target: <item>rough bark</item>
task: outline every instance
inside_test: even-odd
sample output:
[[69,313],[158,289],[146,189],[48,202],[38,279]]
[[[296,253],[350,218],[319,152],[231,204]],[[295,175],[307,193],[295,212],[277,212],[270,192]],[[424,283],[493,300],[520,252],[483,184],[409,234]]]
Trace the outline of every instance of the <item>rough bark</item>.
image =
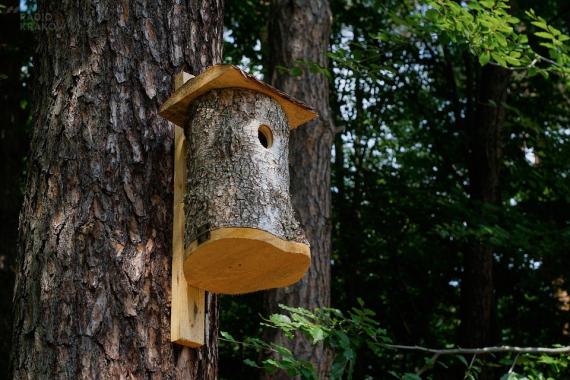
[[[213,90],[195,101],[190,108],[190,123],[185,132],[188,140],[187,164],[188,168],[187,190],[185,199],[186,225],[186,246],[194,241],[201,226],[208,226],[209,230],[226,227],[244,227],[261,229],[284,239],[306,243],[303,231],[295,218],[289,193],[288,143],[290,132],[286,116],[280,105],[270,97],[250,90],[232,89]],[[266,148],[260,140],[259,129],[264,124],[271,132]]]
[[[498,205],[500,201],[499,185],[502,162],[502,133],[505,116],[505,104],[510,74],[508,70],[489,65],[483,68],[480,76],[476,110],[473,119],[468,121],[467,137],[469,180],[469,194],[474,210],[482,222],[486,219],[487,205]],[[479,347],[494,344],[493,327],[494,321],[493,248],[481,243],[475,243],[464,252],[464,271],[461,292],[462,312],[461,317],[460,344],[464,347]]]
[[208,297],[207,343],[203,349],[195,350],[178,347],[170,343],[170,289],[173,153],[173,128],[157,114],[159,106],[172,91],[171,77],[184,66],[194,74],[221,60],[222,34],[222,1],[138,2],[96,0],[79,2],[71,1],[38,1],[39,29],[35,63],[34,124],[25,199],[20,220],[20,249],[14,299],[14,324],[12,362],[15,378],[82,378],[86,379],[153,378],[215,378],[217,373],[217,299]]
[[[312,261],[308,274],[297,285],[268,292],[265,297],[268,312],[275,312],[279,303],[310,308],[330,306],[331,197],[330,192],[330,172],[331,150],[334,139],[335,130],[330,113],[328,99],[329,90],[327,77],[320,73],[313,73],[302,65],[303,73],[297,77],[279,69],[279,66],[290,67],[299,66],[298,60],[313,62],[326,68],[331,24],[331,14],[328,0],[299,1],[295,0],[274,0],[271,4],[271,12],[269,25],[270,71],[271,83],[278,88],[316,108],[320,114],[320,118],[293,131],[290,141],[290,161],[291,191],[294,209],[298,212],[299,218],[311,246]],[[266,337],[289,347],[298,355],[312,361],[317,369],[319,378],[325,378],[330,364],[330,357],[321,346],[312,346],[309,341],[298,335],[292,342],[280,335]],[[264,374],[266,378],[288,378],[283,372],[272,375]]]

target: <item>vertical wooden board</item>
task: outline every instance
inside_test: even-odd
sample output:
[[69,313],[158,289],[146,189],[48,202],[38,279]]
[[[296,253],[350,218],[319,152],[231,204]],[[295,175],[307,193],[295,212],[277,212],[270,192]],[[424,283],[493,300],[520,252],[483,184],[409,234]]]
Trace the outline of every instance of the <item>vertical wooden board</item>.
[[[204,345],[205,323],[205,291],[187,285],[183,269],[184,251],[184,196],[186,177],[186,166],[185,161],[186,143],[183,129],[175,125],[174,173],[174,198],[173,221],[173,244],[172,277],[171,326],[171,341],[181,345],[192,347],[198,347]],[[180,87],[186,80],[193,78],[190,74],[182,72],[175,76],[175,88]]]

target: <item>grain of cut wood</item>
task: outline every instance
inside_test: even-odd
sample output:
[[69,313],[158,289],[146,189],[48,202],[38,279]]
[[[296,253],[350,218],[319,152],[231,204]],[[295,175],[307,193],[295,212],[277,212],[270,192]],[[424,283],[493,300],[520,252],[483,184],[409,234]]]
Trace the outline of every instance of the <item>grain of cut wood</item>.
[[[184,247],[184,227],[185,223],[184,204],[184,197],[186,177],[186,141],[183,128],[175,125],[174,191],[172,267],[171,331],[171,341],[181,345],[192,347],[198,347],[204,344],[205,306],[205,291],[188,285],[183,271]],[[175,90],[194,76],[185,72],[181,72],[174,77]]]
[[306,244],[284,240],[264,231],[252,228],[224,228],[212,231],[210,239],[197,249],[197,241],[193,242],[188,249],[189,257],[185,262],[184,268],[187,277],[194,286],[207,289],[212,292],[228,294],[239,294],[252,292],[269,288],[282,287],[297,282],[304,274],[310,265],[310,247]]

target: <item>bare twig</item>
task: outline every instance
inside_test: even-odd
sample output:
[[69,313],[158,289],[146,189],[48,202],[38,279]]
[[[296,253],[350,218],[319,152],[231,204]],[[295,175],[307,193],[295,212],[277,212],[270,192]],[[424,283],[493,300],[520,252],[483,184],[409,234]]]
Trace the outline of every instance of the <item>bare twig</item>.
[[443,349],[437,349],[418,346],[411,346],[386,344],[385,347],[390,349],[416,351],[442,355],[448,355],[471,354],[477,355],[481,354],[502,353],[516,353],[520,354],[525,353],[530,353],[559,354],[570,353],[570,346],[559,347],[555,348],[541,347],[528,347],[506,346],[500,346],[476,348],[465,348]]
[[516,365],[518,359],[520,355],[520,353],[517,353],[517,354],[514,359],[512,364],[508,372],[509,374],[514,373],[514,369]]
[[464,378],[464,380],[468,379],[468,377],[470,374],[471,369],[473,366],[475,362],[477,355],[478,354],[474,354],[465,373]]
[[439,354],[435,353],[433,356],[425,365],[416,372],[417,375],[420,376],[424,373],[433,368],[439,357]]

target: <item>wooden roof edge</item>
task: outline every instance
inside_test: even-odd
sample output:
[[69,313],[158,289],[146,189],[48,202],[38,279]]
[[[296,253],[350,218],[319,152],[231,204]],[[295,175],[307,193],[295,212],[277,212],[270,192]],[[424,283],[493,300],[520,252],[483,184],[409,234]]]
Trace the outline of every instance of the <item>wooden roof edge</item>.
[[254,76],[244,71],[240,68],[234,65],[226,65],[238,70],[239,70],[241,74],[248,79],[256,82],[263,87],[267,88],[270,91],[274,92],[278,95],[288,100],[298,106],[305,109],[310,112],[314,112],[317,116],[318,114],[315,109],[308,105],[302,101],[293,97],[271,85],[265,82],[258,79]]
[[[186,104],[190,104],[194,99],[191,95],[198,92],[210,82],[213,82],[231,70],[236,71],[243,77],[244,82],[249,82],[264,90],[262,92],[278,101],[282,107],[284,103],[290,103],[293,107],[298,107],[305,116],[301,117],[297,114],[291,116],[291,110],[284,108],[292,129],[318,117],[317,111],[305,103],[270,85],[258,79],[236,66],[228,64],[217,64],[209,67],[200,74],[189,80],[176,90],[162,105],[159,111],[160,115],[177,124],[183,124],[187,119],[187,115],[180,115],[180,111],[175,105],[184,101],[185,98],[192,97]],[[213,88],[240,88],[240,86],[231,85],[227,87],[217,86]]]

